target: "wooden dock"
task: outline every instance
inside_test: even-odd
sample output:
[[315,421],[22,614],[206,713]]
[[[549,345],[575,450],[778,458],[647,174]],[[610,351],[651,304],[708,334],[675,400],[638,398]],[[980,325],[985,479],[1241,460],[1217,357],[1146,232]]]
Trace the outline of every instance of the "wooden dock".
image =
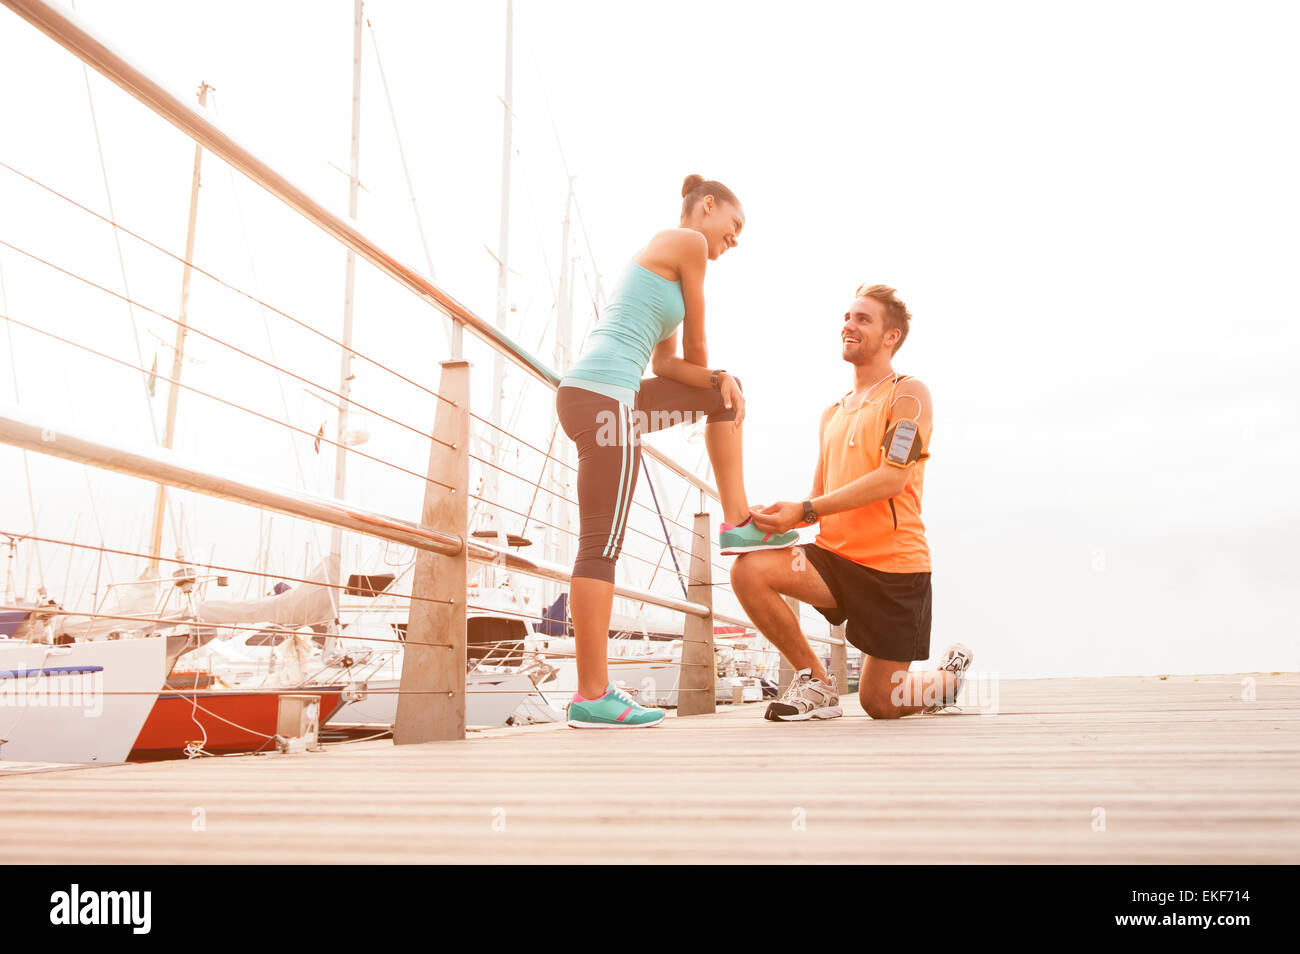
[[846,717],[826,723],[776,724],[762,720],[762,706],[724,707],[717,715],[672,719],[659,729],[631,732],[580,732],[557,726],[496,730],[461,741],[395,747],[389,742],[346,743],[321,754],[256,756],[0,775],[0,861],[7,863],[189,863],[580,862],[615,857],[628,862],[791,862],[950,863],[954,862],[1293,863],[1300,861],[1300,673],[1017,681],[1000,683],[997,715],[962,713],[874,723],[846,696]]

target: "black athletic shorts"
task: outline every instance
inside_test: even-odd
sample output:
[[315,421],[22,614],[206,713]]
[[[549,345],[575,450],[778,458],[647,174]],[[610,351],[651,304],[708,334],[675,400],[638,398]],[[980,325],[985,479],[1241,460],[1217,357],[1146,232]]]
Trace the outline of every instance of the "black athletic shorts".
[[834,608],[815,608],[834,625],[847,622],[845,634],[848,641],[864,653],[877,658],[900,661],[929,659],[932,606],[931,574],[927,572],[897,573],[879,571],[852,561],[836,553],[811,543],[800,546],[837,602]]

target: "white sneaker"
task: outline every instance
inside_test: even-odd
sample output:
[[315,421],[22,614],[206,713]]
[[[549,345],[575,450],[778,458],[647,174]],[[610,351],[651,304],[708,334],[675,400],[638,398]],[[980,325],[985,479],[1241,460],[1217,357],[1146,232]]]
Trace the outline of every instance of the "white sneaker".
[[973,662],[973,652],[961,643],[954,643],[945,650],[939,662],[938,669],[950,671],[956,673],[956,683],[951,700],[929,706],[923,709],[923,714],[933,714],[940,713],[949,708],[958,708],[956,704],[960,693],[964,685],[964,675]]
[[764,717],[770,721],[802,721],[812,719],[834,719],[843,715],[835,685],[835,677],[831,675],[829,685],[812,676],[810,668],[799,671],[780,699],[769,704]]

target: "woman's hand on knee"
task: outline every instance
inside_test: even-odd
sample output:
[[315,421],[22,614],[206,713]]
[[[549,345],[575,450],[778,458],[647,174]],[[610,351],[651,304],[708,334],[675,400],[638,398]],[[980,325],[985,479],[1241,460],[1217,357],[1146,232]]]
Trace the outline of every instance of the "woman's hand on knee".
[[745,416],[745,400],[738,380],[725,372],[720,379],[719,386],[725,408],[729,410],[735,408],[736,416],[733,422],[733,429],[738,429]]

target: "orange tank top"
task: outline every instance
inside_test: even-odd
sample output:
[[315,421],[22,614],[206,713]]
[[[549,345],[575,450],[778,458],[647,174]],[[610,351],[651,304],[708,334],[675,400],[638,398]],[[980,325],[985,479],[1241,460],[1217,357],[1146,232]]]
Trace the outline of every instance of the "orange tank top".
[[[903,573],[931,571],[930,555],[921,517],[921,506],[925,460],[912,464],[910,476],[903,492],[892,498],[822,517],[815,543],[848,559],[880,571]],[[897,376],[884,394],[857,408],[846,410],[842,400],[831,407],[822,435],[823,493],[832,492],[877,469],[882,462],[884,437],[890,425],[890,416],[898,385],[907,376]],[[922,434],[927,455],[931,435]]]

